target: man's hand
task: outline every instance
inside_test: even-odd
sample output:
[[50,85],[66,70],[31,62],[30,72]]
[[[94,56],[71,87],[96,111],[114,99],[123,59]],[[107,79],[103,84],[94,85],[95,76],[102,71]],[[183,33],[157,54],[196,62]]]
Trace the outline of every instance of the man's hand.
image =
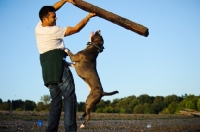
[[74,5],[75,5],[74,1],[72,0],[63,0],[61,1],[66,1]]
[[96,13],[89,13],[90,18],[96,16]]
[[57,2],[52,6],[54,7],[56,11],[58,10],[67,2],[74,4],[75,4],[73,0],[61,0]]

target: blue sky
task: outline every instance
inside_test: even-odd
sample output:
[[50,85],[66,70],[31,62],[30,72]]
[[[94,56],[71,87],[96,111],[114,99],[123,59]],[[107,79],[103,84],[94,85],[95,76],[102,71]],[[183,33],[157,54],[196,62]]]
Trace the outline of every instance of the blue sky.
[[[105,92],[110,91],[118,90],[119,94],[108,97],[103,97],[104,100],[112,100],[117,98],[121,98],[133,95],[138,96],[142,94],[147,94],[150,96],[165,96],[175,94],[179,96],[186,94],[200,95],[200,7],[200,0],[167,0],[155,0],[151,1],[143,0],[133,0],[119,1],[111,0],[107,1],[103,0],[85,0],[85,1],[126,18],[132,21],[148,27],[150,33],[148,37],[144,37],[124,28],[98,17],[92,18],[88,23],[85,28],[78,33],[68,37],[64,38],[66,47],[74,53],[85,48],[91,31],[95,31],[100,29],[104,38],[104,45],[105,49],[99,56],[97,60],[97,69]],[[43,84],[39,55],[34,34],[35,27],[39,20],[38,13],[40,9],[43,5],[52,5],[57,1],[53,0],[32,1],[22,0],[15,1],[11,0],[0,0],[0,19],[1,17],[0,32],[0,97],[3,101],[20,99],[25,100],[31,100],[36,102],[40,101],[41,96],[50,94],[48,90]],[[88,14],[88,13],[68,3],[57,12],[57,25],[62,26],[74,26]],[[77,99],[78,102],[85,101],[89,92],[86,84],[77,75],[74,69],[71,68],[75,80]]]

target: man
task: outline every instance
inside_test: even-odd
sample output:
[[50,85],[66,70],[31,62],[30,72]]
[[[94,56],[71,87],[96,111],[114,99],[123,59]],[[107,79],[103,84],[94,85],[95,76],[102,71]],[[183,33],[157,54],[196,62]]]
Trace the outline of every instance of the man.
[[63,56],[65,59],[65,54],[64,50],[65,48],[63,40],[64,37],[71,35],[78,32],[86,25],[90,18],[94,17],[97,14],[93,13],[90,13],[74,27],[62,27],[56,26],[56,20],[57,20],[55,12],[63,6],[67,2],[74,4],[73,0],[62,0],[51,6],[44,6],[40,9],[39,13],[40,21],[37,25],[35,29],[35,33],[37,45],[40,55],[40,63],[41,63],[44,85],[49,88],[50,93],[52,101],[48,119],[48,125],[46,129],[47,132],[57,132],[61,113],[62,103],[62,95],[64,98],[64,123],[65,131],[69,132],[73,132],[77,130],[76,115],[76,101],[75,86],[72,74],[70,70],[63,59]]

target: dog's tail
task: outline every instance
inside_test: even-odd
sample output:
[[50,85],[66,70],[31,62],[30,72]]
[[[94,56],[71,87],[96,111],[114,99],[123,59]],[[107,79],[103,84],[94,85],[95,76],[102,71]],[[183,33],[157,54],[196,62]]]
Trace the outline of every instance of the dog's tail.
[[111,92],[102,92],[102,96],[109,96],[119,93],[118,91],[115,91]]

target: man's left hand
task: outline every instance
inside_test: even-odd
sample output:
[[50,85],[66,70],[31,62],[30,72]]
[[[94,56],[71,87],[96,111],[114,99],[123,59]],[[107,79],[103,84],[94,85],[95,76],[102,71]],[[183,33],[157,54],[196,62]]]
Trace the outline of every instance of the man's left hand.
[[61,1],[66,1],[74,5],[75,5],[74,1],[72,0],[63,0]]

